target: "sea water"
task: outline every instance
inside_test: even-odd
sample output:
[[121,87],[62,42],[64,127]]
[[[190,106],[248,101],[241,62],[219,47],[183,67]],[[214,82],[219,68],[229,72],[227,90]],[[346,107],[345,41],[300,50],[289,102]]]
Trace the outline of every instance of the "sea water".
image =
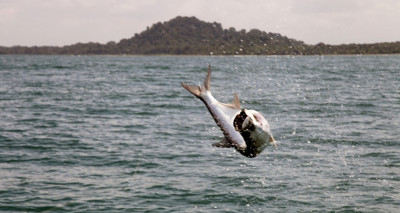
[[[1,55],[0,60],[0,212],[293,212],[316,211],[378,212],[397,212],[400,204],[400,56],[228,56],[42,56],[17,56]],[[179,83],[202,84],[209,63],[212,67],[211,91],[218,101],[230,103],[235,92],[239,95],[242,107],[259,111],[268,119],[273,134],[278,143],[277,147],[270,146],[256,158],[246,158],[233,149],[223,149],[210,146],[224,137],[203,103],[181,87]]]

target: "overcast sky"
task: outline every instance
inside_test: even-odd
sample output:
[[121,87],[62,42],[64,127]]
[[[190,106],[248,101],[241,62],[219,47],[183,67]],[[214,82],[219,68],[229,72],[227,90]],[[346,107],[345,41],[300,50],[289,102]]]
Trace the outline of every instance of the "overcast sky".
[[367,43],[400,41],[400,0],[250,0],[246,1],[240,0],[0,0],[0,46],[25,45],[30,46],[55,45],[59,46],[90,41],[104,43],[132,37],[135,33],[139,33],[155,23],[167,21],[177,16],[194,16],[204,21],[221,23],[224,28],[234,27],[238,30],[244,29],[249,30],[255,28],[263,31],[278,33],[311,44],[322,42],[329,44],[354,43]]

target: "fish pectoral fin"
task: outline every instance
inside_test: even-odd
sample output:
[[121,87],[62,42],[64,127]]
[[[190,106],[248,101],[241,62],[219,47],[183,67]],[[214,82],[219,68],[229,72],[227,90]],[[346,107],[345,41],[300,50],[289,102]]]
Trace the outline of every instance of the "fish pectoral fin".
[[220,142],[212,144],[212,146],[218,147],[221,148],[231,148],[233,147],[229,141],[227,140],[229,139],[223,138]]
[[271,136],[269,140],[272,145],[274,145],[275,148],[277,148],[277,141]]

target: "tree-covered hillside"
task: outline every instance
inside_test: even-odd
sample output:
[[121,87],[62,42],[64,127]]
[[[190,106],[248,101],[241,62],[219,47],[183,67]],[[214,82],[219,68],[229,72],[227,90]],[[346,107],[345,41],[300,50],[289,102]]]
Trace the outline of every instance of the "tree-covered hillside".
[[326,54],[400,54],[400,42],[368,44],[328,45],[322,43],[315,45],[308,45],[303,42],[288,38],[276,33],[269,33],[255,29],[248,31],[243,30],[237,31],[235,28],[223,29],[220,23],[208,23],[200,20],[194,17],[177,17],[169,21],[162,23],[160,22],[155,24],[139,34],[135,34],[132,38],[127,39],[123,39],[119,42],[108,42],[107,44],[93,43],[81,43],[60,47],[45,46],[43,47],[24,47],[20,46],[10,47],[0,47],[0,54],[70,54],[74,55],[97,54],[109,54],[116,55],[120,54],[141,55],[169,54],[174,55],[207,55],[211,54],[218,55],[303,55]]

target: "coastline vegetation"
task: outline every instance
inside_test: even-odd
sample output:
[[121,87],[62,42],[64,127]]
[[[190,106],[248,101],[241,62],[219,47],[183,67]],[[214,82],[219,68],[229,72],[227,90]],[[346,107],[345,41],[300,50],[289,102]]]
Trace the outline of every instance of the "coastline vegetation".
[[79,43],[62,47],[52,46],[36,46],[30,47],[22,46],[4,47],[0,46],[0,54],[28,54],[51,55],[211,55],[313,55],[358,54],[400,54],[400,42],[391,42],[367,44],[352,44],[332,45],[321,43],[314,45],[305,44],[303,41],[299,41],[276,33],[269,33],[255,29],[246,32],[245,30],[236,30],[235,28],[223,29],[221,24],[204,22],[194,17],[178,17],[163,23],[159,22],[153,25],[142,32],[128,39],[123,39],[118,42],[111,41],[105,44],[91,42],[87,43]]

